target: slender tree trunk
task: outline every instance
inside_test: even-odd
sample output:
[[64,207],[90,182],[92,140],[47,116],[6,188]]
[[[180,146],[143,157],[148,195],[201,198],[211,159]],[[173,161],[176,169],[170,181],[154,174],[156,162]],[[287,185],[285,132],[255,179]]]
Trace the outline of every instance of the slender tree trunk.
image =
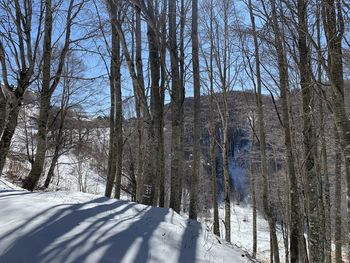
[[[137,126],[138,144],[137,149],[138,147],[137,156],[137,173],[136,196],[136,202],[142,202],[143,190],[143,180],[144,150],[143,143],[144,145],[143,132],[142,118],[143,116],[141,110],[141,104],[140,97],[136,95],[135,100],[136,100],[135,104],[137,119]],[[143,65],[142,64],[142,45],[141,22],[141,16],[140,12],[141,12],[139,8],[135,6],[136,17],[135,36],[136,43],[135,62],[136,65],[138,82],[142,85],[141,90],[144,91]],[[136,94],[138,93],[137,89],[134,84],[134,93]]]
[[260,69],[260,61],[259,46],[257,37],[256,33],[255,20],[251,0],[249,0],[249,8],[254,42],[256,66],[257,89],[257,102],[258,122],[258,126],[260,147],[261,169],[263,180],[263,202],[264,212],[268,219],[270,230],[271,242],[273,250],[274,262],[279,263],[279,251],[276,233],[275,221],[273,213],[270,207],[269,194],[268,171],[268,166],[266,148],[266,141],[265,124],[263,107],[262,96],[262,85]]
[[303,135],[304,155],[305,165],[304,163],[305,181],[306,181],[305,185],[307,196],[308,229],[308,245],[309,257],[311,262],[321,262],[324,256],[321,244],[324,240],[320,240],[320,212],[319,198],[320,194],[319,185],[319,179],[316,167],[317,167],[316,147],[316,136],[313,123],[313,118],[312,113],[314,110],[311,76],[311,68],[309,54],[309,48],[307,44],[307,34],[308,30],[307,13],[307,1],[303,0],[298,0],[298,36],[299,58],[300,85],[302,91],[303,113]]
[[214,102],[214,90],[213,67],[214,46],[213,23],[213,0],[211,0],[210,5],[210,66],[209,70],[210,78],[210,94],[209,98],[210,114],[210,122],[209,126],[210,140],[210,156],[211,178],[213,197],[212,198],[213,204],[213,230],[214,234],[220,236],[219,214],[218,209],[218,191],[217,187],[216,164],[216,124]]
[[231,182],[229,173],[228,158],[228,118],[229,120],[228,104],[226,91],[224,91],[224,106],[223,137],[222,149],[223,161],[224,183],[224,196],[225,218],[225,239],[227,242],[231,242],[231,207],[230,203],[231,193]]
[[33,165],[31,170],[28,176],[23,182],[23,188],[28,190],[33,191],[37,184],[39,180],[43,170],[45,159],[46,154],[47,134],[47,124],[51,98],[52,93],[50,89],[51,67],[51,57],[52,49],[51,45],[52,39],[52,5],[51,0],[45,0],[45,7],[46,12],[45,23],[44,40],[43,61],[43,71],[42,90],[40,94],[40,106],[37,142],[37,149]]
[[169,41],[170,49],[169,49],[171,64],[172,83],[171,100],[172,121],[171,150],[171,178],[170,201],[170,208],[174,209],[177,212],[179,212],[181,207],[181,198],[179,201],[179,193],[181,186],[180,184],[183,176],[183,169],[181,157],[183,156],[182,152],[181,143],[181,132],[183,124],[181,120],[182,104],[182,94],[181,89],[184,88],[180,86],[179,75],[179,67],[178,50],[176,36],[176,1],[168,0],[169,13]]
[[254,133],[252,133],[252,145],[250,150],[249,171],[250,183],[251,187],[252,201],[252,213],[253,217],[252,222],[253,242],[252,256],[255,260],[257,253],[257,210],[256,197],[256,193],[255,176],[253,166],[253,159],[252,155],[254,150],[255,138]]
[[341,177],[342,173],[341,169],[342,157],[340,143],[339,133],[336,127],[335,128],[335,156],[336,154],[335,161],[335,201],[334,199],[335,205],[335,258],[335,262],[338,263],[342,263],[342,225],[341,204],[342,182]]
[[159,190],[159,207],[165,207],[165,167],[164,144],[164,110],[165,90],[167,74],[166,65],[166,24],[167,4],[167,0],[163,0],[163,9],[161,22],[162,26],[161,31],[161,48],[160,52],[161,68],[161,83],[160,87],[161,91],[160,90],[161,96],[161,104],[162,106],[160,112],[161,119],[160,138],[160,159],[160,166],[159,185],[160,183]]
[[[345,109],[344,92],[343,57],[343,52],[342,43],[344,35],[345,25],[343,14],[343,1],[325,0],[322,6],[323,21],[325,34],[327,42],[328,54],[328,68],[327,72],[332,86],[332,94],[333,108],[336,126],[339,134],[340,142],[344,156],[346,166],[350,165],[350,120]],[[350,251],[350,173],[349,168],[346,167],[345,171],[347,184],[347,205],[348,213],[347,217],[348,223],[348,248]],[[350,252],[348,256],[350,261]]]
[[[65,118],[66,114],[66,110],[64,104],[64,102],[65,98],[63,94],[62,97],[61,110],[60,123],[57,137],[56,138],[56,143],[54,152],[50,166],[44,185],[45,188],[49,188],[48,187],[51,182],[54,175],[54,170],[58,161],[60,155],[60,151],[62,146],[63,128]],[[65,87],[63,93],[64,94],[65,92]]]
[[117,148],[116,131],[116,85],[117,65],[120,61],[117,61],[117,54],[116,50],[117,40],[117,33],[114,25],[117,18],[117,7],[114,1],[110,0],[108,3],[108,7],[110,10],[110,20],[112,27],[112,32],[111,40],[112,44],[111,51],[112,55],[111,59],[110,72],[110,99],[111,105],[110,112],[110,116],[109,123],[110,121],[109,150],[108,158],[107,179],[105,193],[105,197],[111,197],[113,186],[115,179],[117,162],[116,161]]
[[330,189],[330,184],[328,171],[327,152],[325,132],[325,128],[323,102],[324,101],[320,100],[320,117],[321,121],[320,125],[321,147],[321,152],[322,172],[324,191],[323,189],[324,195],[324,211],[325,219],[324,223],[325,233],[325,248],[324,246],[325,252],[325,263],[331,263],[332,242],[331,235],[331,212]]
[[198,32],[198,0],[192,0],[192,56],[194,88],[194,135],[193,162],[193,171],[191,183],[190,202],[190,206],[189,217],[192,219],[197,220],[198,191],[198,182],[200,166],[200,157],[201,153],[200,144],[201,129],[200,120],[200,84],[199,61],[199,55]]
[[121,190],[122,168],[123,146],[123,128],[122,130],[123,124],[122,92],[121,83],[121,71],[120,40],[116,31],[112,32],[115,36],[112,45],[112,61],[115,73],[114,78],[115,76],[114,82],[113,80],[114,85],[115,97],[116,102],[115,103],[115,138],[114,140],[116,144],[116,148],[115,152],[116,156],[116,170],[115,189],[114,198],[120,199]]
[[291,136],[289,110],[287,97],[288,85],[288,67],[287,67],[285,54],[283,46],[283,39],[277,18],[277,13],[275,0],[270,0],[272,11],[272,19],[275,42],[275,48],[276,46],[279,74],[279,80],[281,96],[281,104],[283,124],[284,134],[284,140],[286,148],[286,155],[290,189],[290,217],[291,215],[290,224],[290,251],[291,263],[298,263],[301,256],[299,253],[299,242],[300,236],[299,227],[301,226],[300,221],[299,208],[300,210],[297,178],[294,165],[294,160]]
[[[328,170],[327,151],[325,131],[325,120],[324,103],[322,97],[319,100],[320,124],[320,135],[321,149],[320,154],[322,173],[323,189],[324,217],[324,227],[323,225],[324,233],[324,251],[325,263],[331,263],[332,242],[331,227],[331,211],[330,190],[330,186]],[[316,20],[317,42],[318,46],[321,46],[321,21],[320,12],[321,6],[317,4],[316,15]],[[320,49],[318,49],[317,52],[318,59],[317,64],[317,79],[320,84],[322,81],[322,54]],[[317,88],[322,89],[321,84]]]

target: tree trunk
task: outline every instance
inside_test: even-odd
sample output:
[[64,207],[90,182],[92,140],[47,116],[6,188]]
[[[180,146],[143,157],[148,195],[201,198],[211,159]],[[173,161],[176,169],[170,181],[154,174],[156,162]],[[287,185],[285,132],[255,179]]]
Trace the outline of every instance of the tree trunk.
[[115,190],[114,197],[118,199],[120,198],[121,190],[122,168],[123,146],[123,131],[122,127],[123,123],[122,97],[121,78],[121,66],[120,45],[120,41],[116,31],[114,31],[115,38],[112,44],[112,61],[115,73],[114,78],[115,76],[114,82],[113,80],[114,85],[115,99],[116,100],[115,105],[115,139],[116,147],[115,151],[116,157],[115,161],[116,163],[116,169]]
[[334,199],[335,205],[335,258],[335,262],[338,263],[342,263],[342,218],[341,211],[342,213],[341,207],[342,179],[341,181],[342,170],[341,172],[342,157],[340,145],[340,142],[339,133],[336,127],[335,128],[335,156],[336,154],[335,161],[335,201]]
[[9,112],[8,122],[3,132],[0,143],[0,177],[1,177],[6,160],[10,147],[13,135],[17,126],[18,121],[18,117],[22,100],[22,97],[15,99],[15,102]]
[[[332,244],[331,225],[331,211],[330,190],[330,186],[328,170],[327,151],[325,131],[325,121],[324,102],[321,96],[319,100],[320,124],[320,138],[321,148],[320,153],[321,167],[322,185],[324,213],[324,223],[323,227],[324,231],[324,251],[325,263],[331,263]],[[321,46],[321,11],[321,6],[317,6],[316,13],[316,20],[317,42],[318,46]],[[317,51],[318,62],[317,60],[317,77],[318,83],[322,83],[322,53],[319,48]],[[318,87],[321,91],[322,86],[318,84]]]
[[266,148],[266,142],[265,123],[263,107],[262,96],[262,83],[260,69],[260,61],[259,46],[256,32],[255,21],[251,0],[248,1],[253,36],[254,42],[256,66],[257,89],[257,103],[258,125],[259,136],[260,148],[261,170],[263,179],[263,202],[264,212],[268,220],[270,229],[271,242],[273,250],[274,262],[279,263],[279,251],[276,233],[275,221],[273,213],[271,210],[269,198],[268,167]]
[[[137,133],[138,137],[137,146],[137,168],[136,201],[140,203],[142,202],[143,190],[143,174],[144,156],[143,152],[144,150],[143,143],[144,145],[143,132],[142,118],[143,116],[141,110],[141,104],[140,97],[136,95],[135,100],[135,107],[137,119]],[[144,91],[144,80],[143,76],[142,55],[142,46],[141,23],[141,18],[140,9],[137,7],[135,7],[136,16],[135,35],[136,44],[135,59],[135,63],[136,65],[138,82],[142,85],[141,90]],[[137,88],[134,84],[134,93],[138,94]]]
[[294,160],[291,136],[289,116],[289,109],[287,96],[288,86],[288,70],[283,43],[283,39],[277,18],[277,13],[275,0],[270,0],[272,11],[273,28],[276,48],[279,72],[279,80],[281,96],[281,104],[284,135],[284,141],[286,148],[286,156],[289,179],[290,191],[290,217],[291,215],[290,224],[290,251],[291,263],[298,263],[301,256],[299,253],[299,238],[300,240],[299,227],[301,226],[300,221],[299,208],[300,210],[297,178],[294,165]]
[[224,196],[225,218],[225,239],[227,242],[231,242],[231,212],[230,208],[231,186],[231,182],[229,173],[228,158],[228,120],[229,116],[228,107],[227,95],[225,91],[224,93],[224,107],[223,138],[222,148],[223,162],[224,184]]
[[183,175],[182,156],[183,156],[181,144],[181,136],[183,123],[181,118],[182,108],[182,91],[183,87],[180,86],[179,75],[179,71],[178,62],[179,64],[176,35],[176,1],[168,0],[169,13],[169,39],[170,51],[169,49],[171,64],[172,81],[171,98],[172,124],[171,147],[171,178],[170,201],[170,207],[179,213],[181,206],[181,195],[179,195],[181,185],[180,185]]
[[319,198],[320,194],[319,185],[319,177],[316,169],[317,163],[316,150],[317,152],[316,140],[316,136],[313,123],[313,118],[312,114],[314,110],[311,76],[311,68],[309,54],[309,48],[307,42],[308,23],[307,20],[307,2],[304,0],[298,0],[298,34],[299,62],[300,84],[302,92],[303,112],[303,135],[304,157],[304,174],[306,183],[305,184],[307,200],[308,226],[308,245],[309,257],[311,262],[321,262],[324,256],[321,244],[320,235],[320,211]]
[[212,199],[213,205],[213,233],[220,237],[219,213],[218,210],[218,191],[217,187],[216,164],[216,120],[215,116],[214,95],[213,63],[214,47],[213,22],[213,0],[211,0],[210,3],[210,66],[209,70],[210,86],[209,107],[210,105],[210,122],[209,126],[210,140],[210,156],[211,178],[212,189],[213,195]]
[[[8,114],[9,102],[8,95],[9,94],[5,93],[5,89],[4,85],[0,83],[0,137],[1,139],[4,129],[5,129],[8,118]],[[1,57],[1,52],[0,55]],[[0,175],[1,177],[1,173]]]
[[193,72],[194,106],[194,131],[193,135],[194,137],[193,160],[193,170],[191,184],[190,201],[190,205],[189,218],[197,220],[198,191],[198,182],[200,166],[201,163],[200,160],[201,151],[200,146],[201,127],[200,122],[200,83],[199,60],[199,55],[198,32],[198,0],[192,0],[192,56]]
[[252,197],[252,214],[253,218],[252,221],[252,229],[253,235],[252,256],[255,260],[256,259],[257,251],[257,212],[256,195],[255,176],[253,166],[253,157],[252,157],[255,141],[255,137],[253,132],[252,139],[252,145],[250,149],[249,171],[250,184]]
[[64,94],[66,91],[64,86],[64,88],[62,97],[61,108],[61,112],[59,129],[58,134],[56,138],[56,143],[54,152],[50,166],[44,185],[45,188],[49,188],[48,187],[51,182],[54,175],[54,170],[58,161],[60,155],[60,151],[62,146],[63,128],[64,123],[66,114],[66,108],[65,110],[66,105],[64,105],[65,96]]
[[107,178],[105,192],[105,197],[111,197],[113,186],[115,180],[116,170],[116,155],[117,147],[116,134],[115,136],[116,131],[115,127],[116,123],[115,116],[116,118],[116,85],[115,81],[117,72],[116,71],[117,66],[115,66],[119,63],[117,60],[116,46],[117,40],[117,33],[114,25],[117,18],[117,7],[114,1],[108,1],[108,7],[110,10],[110,21],[112,26],[111,29],[111,43],[112,41],[111,53],[110,78],[110,105],[109,128],[110,132],[109,137],[109,148],[108,159]]
[[321,121],[320,125],[321,147],[321,155],[322,169],[324,200],[324,211],[325,221],[324,219],[325,237],[324,247],[325,253],[325,263],[331,263],[332,241],[331,236],[331,212],[330,189],[330,184],[328,171],[327,152],[325,132],[324,111],[323,106],[323,102],[324,101],[320,100],[320,117]]
[[[345,24],[343,13],[342,1],[328,0],[324,0],[322,7],[323,21],[325,34],[327,42],[328,54],[328,68],[327,72],[332,88],[332,98],[335,121],[340,140],[340,144],[344,155],[346,167],[350,162],[350,120],[346,113],[344,97],[343,54],[342,42],[344,35]],[[350,237],[350,172],[348,168],[345,169],[346,175],[347,186],[348,226],[348,232]],[[350,249],[350,238],[349,239],[348,249]],[[348,256],[350,261],[350,252]]]
[[162,24],[161,35],[161,48],[160,52],[161,68],[161,83],[160,87],[161,91],[161,105],[162,105],[160,113],[161,118],[160,141],[160,159],[159,157],[160,162],[159,187],[159,207],[165,207],[165,167],[164,144],[164,117],[163,119],[164,112],[165,88],[167,78],[166,61],[166,44],[167,46],[166,39],[166,24],[167,4],[167,0],[163,0],[163,8],[161,24]]
[[37,184],[39,180],[43,170],[45,159],[46,154],[47,134],[47,124],[50,107],[51,96],[52,94],[50,90],[51,66],[51,58],[52,48],[51,44],[52,40],[52,5],[51,0],[46,0],[45,5],[46,15],[45,20],[44,43],[43,57],[42,84],[42,89],[40,95],[40,108],[38,124],[37,147],[36,154],[32,168],[27,178],[23,182],[23,188],[28,190],[33,191]]

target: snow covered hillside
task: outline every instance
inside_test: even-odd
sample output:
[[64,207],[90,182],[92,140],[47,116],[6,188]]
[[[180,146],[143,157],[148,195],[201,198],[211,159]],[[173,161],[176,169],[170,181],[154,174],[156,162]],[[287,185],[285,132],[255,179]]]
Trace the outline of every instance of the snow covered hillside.
[[75,192],[28,192],[19,189],[0,178],[0,205],[1,209],[0,226],[0,262],[12,263],[69,262],[191,262],[232,262],[237,263],[250,262],[241,250],[218,239],[203,225],[191,220],[187,220],[169,209],[149,207],[131,202],[110,199],[99,196]]

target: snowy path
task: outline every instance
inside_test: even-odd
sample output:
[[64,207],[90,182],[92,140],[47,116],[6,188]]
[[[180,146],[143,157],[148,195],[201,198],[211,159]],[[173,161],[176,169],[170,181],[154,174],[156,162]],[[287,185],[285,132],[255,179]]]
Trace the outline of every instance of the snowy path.
[[54,192],[32,193],[15,189],[9,189],[12,185],[5,187],[6,182],[0,180],[0,263],[22,263],[58,262],[62,263],[103,262],[229,262],[237,263],[249,262],[239,249],[220,244],[215,237],[200,224],[183,218],[169,209],[155,208],[125,201],[118,201],[88,194],[68,192]]

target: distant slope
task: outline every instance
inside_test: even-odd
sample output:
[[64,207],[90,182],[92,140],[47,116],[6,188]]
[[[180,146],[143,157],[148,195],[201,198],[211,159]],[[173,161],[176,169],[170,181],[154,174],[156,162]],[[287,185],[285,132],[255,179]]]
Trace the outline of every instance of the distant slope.
[[214,236],[202,225],[194,221],[185,219],[169,209],[151,207],[125,201],[114,200],[88,194],[68,192],[40,192],[34,193],[18,190],[5,186],[6,181],[1,181],[0,186],[0,205],[1,209],[0,226],[0,262],[13,263],[24,263],[57,262],[61,263],[104,262],[231,262],[239,263],[249,262],[241,250],[225,244]]

